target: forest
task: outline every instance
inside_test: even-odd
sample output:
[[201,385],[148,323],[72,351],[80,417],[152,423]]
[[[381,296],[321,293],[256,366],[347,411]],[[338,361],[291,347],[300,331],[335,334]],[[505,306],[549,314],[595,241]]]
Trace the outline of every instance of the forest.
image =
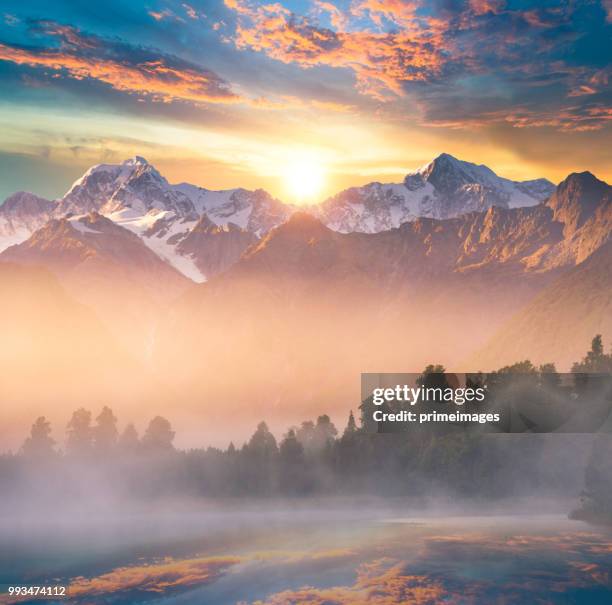
[[[174,447],[175,433],[169,420],[160,416],[151,419],[141,437],[132,423],[119,430],[119,421],[112,409],[105,405],[95,416],[85,408],[76,409],[66,426],[66,439],[62,449],[52,437],[52,426],[44,416],[36,419],[20,450],[0,455],[0,483],[7,502],[22,502],[25,494],[51,503],[72,494],[76,500],[83,497],[146,499],[181,497],[207,498],[276,497],[323,497],[337,495],[366,495],[421,498],[438,493],[456,494],[464,497],[503,499],[522,494],[566,491],[573,444],[589,444],[588,463],[576,488],[576,500],[582,488],[581,503],[573,514],[576,518],[612,523],[612,436],[608,433],[582,436],[536,434],[504,435],[472,430],[396,431],[385,435],[368,425],[369,402],[363,401],[357,419],[351,410],[345,425],[338,429],[326,414],[289,428],[279,441],[262,420],[248,441],[238,446],[232,443],[225,449],[206,447],[184,450]],[[572,367],[575,375],[612,373],[612,353],[605,353],[601,337],[596,335],[586,356]],[[558,382],[553,364],[536,368],[528,360],[500,369],[495,375],[499,381],[506,375],[520,374],[553,385]],[[445,368],[429,365],[421,375],[421,384],[437,384]]]

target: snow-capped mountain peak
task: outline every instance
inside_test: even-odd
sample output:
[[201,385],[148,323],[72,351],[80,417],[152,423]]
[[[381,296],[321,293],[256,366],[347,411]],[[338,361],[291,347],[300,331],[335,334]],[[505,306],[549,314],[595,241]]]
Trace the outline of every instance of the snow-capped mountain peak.
[[56,206],[54,202],[28,192],[20,191],[9,196],[0,207],[0,251],[8,246],[20,243],[28,238],[31,233],[46,223],[51,217]]
[[145,212],[155,205],[161,210],[167,200],[165,194],[170,186],[164,177],[142,157],[136,156],[119,164],[101,164],[93,166],[79,179],[71,187],[58,204],[58,212],[65,213],[72,212],[76,214],[94,211],[100,211],[105,214],[116,210],[122,206],[132,207],[136,202],[141,212]]
[[396,227],[403,223],[422,217],[443,219],[451,218],[474,211],[483,211],[492,206],[510,208],[536,205],[547,199],[553,193],[554,185],[545,179],[521,182],[516,182],[499,176],[488,167],[460,160],[443,152],[431,162],[407,174],[402,184],[371,183],[367,185],[346,190],[322,203],[314,212],[332,229],[342,232],[360,231],[365,232],[377,232]]
[[[144,157],[136,156],[118,164],[99,164],[91,167],[74,183],[63,197],[53,202],[26,193],[14,194],[0,209],[0,250],[23,241],[52,218],[69,217],[67,228],[86,234],[92,228],[84,218],[95,212],[138,235],[149,248],[184,274],[195,281],[204,281],[212,270],[220,270],[238,258],[242,250],[287,218],[292,211],[291,207],[275,199],[263,190],[251,191],[241,188],[215,191],[187,183],[171,184]],[[203,218],[220,229],[207,232],[199,228],[197,237],[192,237],[184,247],[180,245]],[[231,225],[245,234],[230,239],[221,235]],[[216,262],[212,264],[201,256],[214,249]],[[214,239],[224,243],[213,244],[204,241]]]
[[[425,180],[433,184],[440,193],[452,193],[462,186],[472,184],[479,184],[491,187],[499,186],[506,179],[500,179],[491,169],[484,165],[479,165],[459,160],[449,154],[442,153],[431,162],[417,171]],[[415,173],[410,173],[409,176]]]
[[[293,206],[282,203],[263,190],[250,191],[240,188],[216,191],[188,183],[171,184],[143,157],[135,156],[119,164],[102,163],[91,167],[70,188],[62,198],[51,201],[26,193],[13,194],[0,208],[0,250],[23,241],[52,218],[72,217],[69,226],[76,230],[91,229],[80,217],[97,213],[136,234],[155,253],[191,279],[201,281],[235,262],[246,248],[283,222],[296,210]],[[498,176],[486,166],[469,163],[443,153],[424,166],[407,174],[402,183],[373,183],[344,191],[310,210],[325,224],[335,231],[380,232],[421,217],[450,218],[473,211],[482,211],[494,206],[509,208],[534,205],[548,198],[554,188],[546,179],[517,182]]]

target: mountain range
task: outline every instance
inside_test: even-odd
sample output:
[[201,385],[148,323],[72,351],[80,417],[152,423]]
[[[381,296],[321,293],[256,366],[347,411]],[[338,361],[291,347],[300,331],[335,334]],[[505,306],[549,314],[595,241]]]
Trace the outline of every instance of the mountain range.
[[[200,406],[203,398],[223,403],[210,412],[220,417],[248,407],[254,415],[243,419],[248,424],[273,400],[291,422],[316,401],[325,409],[347,409],[357,399],[361,371],[419,371],[428,363],[443,363],[451,370],[488,370],[529,357],[534,363],[556,362],[562,371],[584,354],[595,332],[612,338],[612,188],[588,172],[571,174],[556,187],[544,179],[516,182],[498,177],[489,169],[442,154],[428,165],[407,175],[402,184],[372,184],[342,192],[314,207],[303,209],[287,205],[260,190],[212,191],[186,184],[172,185],[140,156],[117,165],[94,166],[58,200],[47,200],[26,192],[12,195],[0,208],[0,283],[11,289],[17,271],[45,271],[50,300],[57,300],[59,288],[66,299],[66,315],[52,321],[68,330],[72,306],[82,305],[104,332],[105,351],[122,351],[104,355],[106,367],[128,355],[150,370],[174,392]],[[46,294],[42,293],[20,311],[21,325],[27,325],[28,312],[45,318]],[[116,374],[124,377],[126,364],[121,360]]]
[[[281,202],[262,190],[252,191],[241,189],[213,191],[185,183],[172,185],[145,159],[137,156],[120,164],[103,164],[92,167],[58,200],[47,200],[26,192],[13,193],[0,207],[0,250],[24,241],[51,219],[96,212],[138,235],[148,248],[193,281],[202,282],[232,265],[247,248],[289,217],[298,208]],[[489,168],[458,160],[447,154],[442,154],[426,166],[407,175],[402,184],[372,184],[344,191],[309,210],[331,229],[342,232],[381,232],[420,217],[449,218],[493,207],[511,208],[536,205],[549,197],[555,187],[544,179],[522,182],[514,182],[497,176]]]
[[[52,201],[24,192],[13,194],[0,207],[0,245],[2,249],[25,240],[52,218],[61,218],[73,215],[79,216],[94,212],[106,217],[119,226],[138,235],[144,244],[158,256],[194,281],[203,281],[217,270],[226,268],[227,264],[235,261],[233,238],[222,235],[227,231],[237,232],[244,242],[250,242],[287,218],[292,209],[262,190],[254,191],[239,189],[212,191],[186,183],[172,185],[145,159],[137,156],[120,164],[102,164],[93,167],[77,180],[63,197]],[[212,258],[203,239],[227,240],[228,253],[220,258]],[[203,228],[203,222],[213,227],[207,231]],[[195,236],[182,245],[193,231]],[[201,241],[203,250],[193,244]],[[209,238],[201,237],[206,232]]]
[[[281,399],[290,399],[294,407],[318,397],[332,406],[336,400],[356,401],[360,372],[421,370],[427,363],[437,362],[458,371],[489,370],[530,357],[535,364],[556,361],[564,371],[584,354],[594,333],[612,334],[609,311],[612,304],[612,252],[609,246],[612,211],[610,187],[589,173],[571,174],[545,203],[523,208],[494,207],[447,220],[422,218],[379,233],[342,233],[332,230],[310,214],[297,212],[253,246],[233,266],[213,280],[189,290],[158,335],[157,364],[167,368],[173,359],[182,359],[177,375],[197,393],[204,387],[218,397],[228,390],[227,375],[234,376],[231,401],[240,401],[240,384],[249,384],[248,398],[264,401],[272,384]],[[197,348],[209,370],[203,375],[201,363],[186,353]]]

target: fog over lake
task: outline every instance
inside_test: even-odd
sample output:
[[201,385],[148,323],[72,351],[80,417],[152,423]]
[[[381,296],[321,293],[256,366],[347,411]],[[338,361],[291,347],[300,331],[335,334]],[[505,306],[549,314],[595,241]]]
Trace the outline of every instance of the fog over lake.
[[[50,510],[46,520],[6,514],[1,527],[0,585],[7,586],[17,577],[29,585],[53,584],[68,586],[69,603],[251,604],[329,603],[342,604],[524,603],[528,602],[600,604],[612,598],[612,531],[567,519],[568,502],[524,500],[501,506],[483,502],[460,503],[442,499],[423,501],[370,498],[357,501],[343,499],[254,502],[176,502],[171,506],[112,510],[108,508],[81,510],[81,515]],[[30,601],[3,597],[2,603]]]

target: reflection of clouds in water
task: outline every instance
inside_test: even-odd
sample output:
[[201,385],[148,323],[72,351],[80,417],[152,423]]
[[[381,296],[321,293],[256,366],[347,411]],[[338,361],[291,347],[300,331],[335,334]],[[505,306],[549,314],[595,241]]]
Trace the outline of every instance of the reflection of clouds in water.
[[201,556],[184,559],[168,558],[131,566],[122,566],[90,578],[76,577],[68,584],[72,603],[97,603],[109,597],[113,602],[134,604],[160,598],[166,603],[234,605],[238,602],[261,605],[397,605],[407,603],[414,605],[478,605],[496,603],[511,605],[540,602],[551,604],[574,602],[589,605],[612,602],[612,534],[577,531],[540,531],[530,535],[525,527],[470,528],[447,525],[445,529],[430,526],[388,526],[363,533],[358,526],[346,534],[306,536],[298,532],[290,538],[279,533],[269,533],[261,548],[245,550],[254,541],[246,539],[241,548],[235,544],[232,556]]
[[77,577],[70,582],[68,589],[68,596],[79,601],[88,597],[115,594],[126,592],[138,592],[163,594],[172,591],[207,585],[217,580],[231,568],[239,564],[270,564],[288,566],[319,562],[323,565],[330,560],[339,560],[355,556],[355,551],[339,548],[309,552],[285,551],[259,551],[241,556],[201,557],[181,560],[169,558],[153,563],[139,565],[119,567],[108,572],[91,578]]
[[281,559],[284,564],[290,564],[303,563],[311,561],[324,561],[330,559],[342,559],[354,556],[358,551],[352,549],[342,548],[335,548],[335,549],[311,551],[312,552],[274,550],[264,551],[260,551],[250,554],[248,560],[265,561],[272,559],[276,560]]
[[210,557],[181,560],[168,559],[161,562],[139,566],[121,567],[99,576],[88,579],[82,577],[74,579],[68,587],[68,594],[72,597],[77,598],[85,596],[109,594],[127,590],[132,590],[161,593],[167,590],[209,583],[217,579],[228,569],[242,560],[237,557],[224,556],[226,557]]
[[[570,533],[559,535],[514,536],[454,535],[425,537],[418,548],[418,556],[409,563],[395,557],[401,556],[403,550],[395,544],[388,549],[390,556],[359,567],[355,584],[325,588],[309,587],[278,592],[261,601],[255,601],[252,605],[324,605],[397,605],[408,603],[415,605],[464,605],[500,602],[519,605],[529,602],[566,603],[566,595],[576,595],[584,605],[612,602],[612,538],[589,533]],[[403,547],[404,552],[414,549],[412,545]]]
[[612,574],[610,570],[610,566],[603,567],[602,565],[594,563],[589,563],[571,562],[570,565],[576,569],[584,579],[589,578],[592,582],[606,586],[612,586]]
[[464,554],[471,557],[475,552],[479,552],[481,558],[504,556],[508,558],[514,556],[557,557],[569,561],[572,556],[592,557],[612,555],[612,536],[599,535],[595,533],[578,532],[555,535],[519,535],[500,538],[494,538],[484,535],[475,535],[433,536],[424,540],[425,546],[423,552],[424,558],[434,558],[456,560]]
[[523,549],[542,549],[548,547],[562,550],[568,552],[586,552],[598,554],[612,553],[612,536],[607,538],[598,534],[587,532],[575,532],[549,536],[524,536],[522,535],[514,536],[506,540],[507,546],[514,546]]
[[358,569],[356,583],[352,586],[340,586],[322,589],[307,587],[292,591],[284,591],[272,596],[264,602],[258,600],[255,605],[300,605],[308,603],[310,605],[390,605],[404,603],[415,605],[431,605],[442,602],[451,605],[456,602],[443,588],[440,583],[425,576],[407,575],[403,570],[403,564],[394,564],[388,560],[384,559],[363,565]]

